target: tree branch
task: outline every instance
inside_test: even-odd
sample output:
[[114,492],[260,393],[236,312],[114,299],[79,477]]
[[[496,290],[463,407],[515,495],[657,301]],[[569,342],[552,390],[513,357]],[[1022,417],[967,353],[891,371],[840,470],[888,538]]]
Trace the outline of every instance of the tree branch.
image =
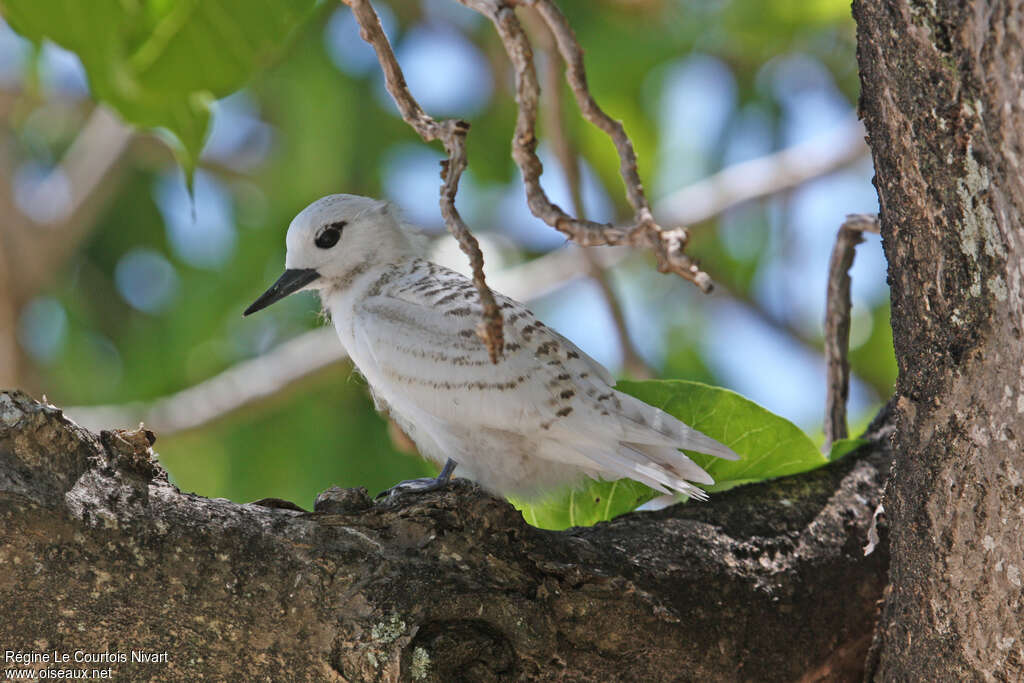
[[[859,675],[886,577],[887,546],[865,558],[860,550],[888,465],[888,426],[880,420],[869,447],[815,472],[715,495],[712,503],[674,506],[656,513],[633,513],[594,527],[547,533],[527,526],[514,509],[461,479],[448,489],[375,505],[362,490],[332,489],[319,497],[314,514],[183,494],[168,482],[145,432],[88,433],[49,407],[16,393],[0,393],[0,559],[2,565],[0,638],[13,650],[167,651],[166,663],[114,663],[115,678],[172,680],[225,679],[407,680],[428,681],[516,679],[597,681],[679,679],[792,681],[804,676],[850,681]],[[58,603],[60,611],[38,607]]]
[[567,64],[567,77],[584,116],[612,138],[620,157],[620,168],[629,199],[635,210],[633,222],[622,227],[574,218],[550,201],[540,183],[542,165],[536,153],[536,125],[538,109],[539,87],[533,61],[532,47],[512,7],[498,0],[457,0],[462,4],[486,16],[494,25],[514,68],[516,83],[517,121],[512,143],[512,155],[522,174],[528,203],[532,213],[582,246],[627,245],[654,249],[660,271],[676,273],[693,282],[703,291],[711,291],[712,285],[709,276],[698,268],[683,252],[687,239],[686,229],[680,228],[666,230],[657,225],[651,214],[636,169],[636,161],[632,146],[620,123],[607,116],[594,101],[587,87],[582,62],[582,52],[564,17],[549,0],[531,0],[554,34],[560,51]]
[[350,6],[359,25],[361,38],[374,48],[385,77],[386,87],[399,109],[404,120],[426,141],[441,140],[449,157],[442,164],[442,185],[440,195],[440,209],[446,225],[470,260],[473,282],[478,292],[483,310],[483,320],[477,332],[487,346],[492,362],[497,363],[504,349],[501,313],[492,292],[486,282],[483,266],[483,257],[476,239],[469,230],[455,206],[455,199],[460,178],[467,165],[465,139],[470,125],[464,121],[449,119],[438,122],[424,112],[409,90],[378,16],[368,0],[343,0]]
[[830,259],[829,268],[824,329],[824,342],[827,370],[826,411],[824,424],[825,440],[824,448],[828,449],[834,441],[848,437],[846,409],[849,393],[850,370],[848,357],[851,305],[851,280],[848,272],[853,263],[856,246],[863,241],[863,232],[879,233],[879,227],[877,215],[855,214],[849,216],[840,227]]
[[[565,175],[575,215],[581,218],[585,218],[585,208],[583,204],[578,154],[566,129],[561,95],[559,62],[561,56],[555,51],[554,38],[547,25],[535,20],[530,22],[533,32],[540,40],[547,57],[544,72],[544,122],[554,150]],[[644,379],[653,377],[654,373],[637,351],[630,336],[622,307],[613,289],[608,273],[599,263],[592,248],[584,248],[582,252],[588,263],[590,275],[605,303],[614,325],[623,357],[623,367],[627,374],[635,378]],[[535,13],[526,17],[538,17]]]

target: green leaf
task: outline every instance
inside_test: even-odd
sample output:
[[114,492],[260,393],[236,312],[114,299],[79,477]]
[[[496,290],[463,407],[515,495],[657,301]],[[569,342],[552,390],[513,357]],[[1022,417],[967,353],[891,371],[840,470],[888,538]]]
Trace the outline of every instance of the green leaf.
[[827,457],[830,462],[836,461],[841,458],[857,449],[861,446],[869,443],[868,440],[856,438],[851,439],[841,439],[834,442]]
[[733,391],[700,383],[681,380],[621,381],[615,387],[671,414],[696,429],[728,446],[742,457],[737,461],[730,461],[703,454],[686,451],[689,456],[715,478],[716,484],[706,488],[710,491],[722,491],[738,485],[799,473],[824,465],[828,462],[805,433],[790,421],[769,411]]
[[659,494],[645,485],[628,479],[613,481],[603,481],[589,480],[583,487],[538,503],[529,503],[515,499],[509,501],[521,512],[528,523],[539,528],[559,530],[574,526],[589,526],[631,511]]
[[174,135],[176,155],[190,179],[207,132],[211,102],[238,89],[282,51],[294,30],[307,19],[317,0],[62,0],[0,0],[0,9],[9,24],[22,35],[38,43],[46,38],[80,56],[94,96],[115,108],[127,121],[143,127],[165,129]]
[[[653,380],[640,382],[620,381],[615,388],[664,410],[689,425],[727,445],[742,457],[736,462],[698,453],[687,451],[688,455],[715,478],[717,484],[708,487],[708,491],[721,491],[743,484],[799,473],[822,466],[828,462],[805,433],[792,423],[732,391],[696,382],[679,380]],[[661,494],[642,484],[629,480],[592,481],[582,488],[540,503],[512,502],[523,514],[527,522],[540,528],[555,529],[589,525],[614,518]]]

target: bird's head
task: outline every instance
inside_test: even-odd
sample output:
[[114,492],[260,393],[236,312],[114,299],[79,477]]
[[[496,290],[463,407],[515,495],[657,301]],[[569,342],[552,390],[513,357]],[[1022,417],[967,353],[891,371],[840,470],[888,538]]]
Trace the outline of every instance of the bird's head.
[[245,316],[258,311],[295,292],[314,289],[330,289],[355,272],[371,265],[399,260],[414,250],[412,242],[397,215],[397,210],[388,202],[355,195],[337,194],[326,196],[309,205],[293,219],[287,231],[285,273],[244,312]]

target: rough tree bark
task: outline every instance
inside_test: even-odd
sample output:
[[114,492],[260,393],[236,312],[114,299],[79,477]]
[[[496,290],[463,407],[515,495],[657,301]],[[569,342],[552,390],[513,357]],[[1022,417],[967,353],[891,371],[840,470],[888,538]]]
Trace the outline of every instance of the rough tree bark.
[[885,504],[892,528],[891,586],[879,631],[874,668],[878,680],[1021,680],[1024,676],[1024,387],[1024,168],[1024,2],[1001,0],[859,1],[855,2],[862,87],[861,107],[874,157],[882,233],[892,291],[892,320],[899,371],[894,475]]
[[0,394],[0,644],[17,652],[168,652],[167,663],[113,663],[115,677],[133,680],[346,680],[356,681],[555,680],[847,680],[859,677],[875,621],[888,561],[884,548],[865,558],[861,550],[888,466],[889,427],[879,419],[870,447],[814,473],[716,495],[711,504],[678,506],[656,513],[634,513],[592,528],[547,533],[527,526],[514,509],[460,479],[452,489],[375,505],[362,490],[330,490],[312,513],[182,495],[155,461],[146,432],[89,433],[63,417],[60,411],[15,392]]

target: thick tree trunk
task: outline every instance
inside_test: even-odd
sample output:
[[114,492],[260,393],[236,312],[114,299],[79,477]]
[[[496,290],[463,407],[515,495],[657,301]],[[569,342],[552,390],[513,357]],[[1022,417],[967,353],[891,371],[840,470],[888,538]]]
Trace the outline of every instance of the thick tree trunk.
[[[0,642],[13,653],[113,653],[130,661],[62,665],[35,663],[35,668],[112,669],[115,678],[130,680],[521,680],[618,681],[719,680],[855,680],[861,674],[888,568],[885,546],[866,558],[861,551],[888,467],[888,427],[881,419],[869,447],[817,472],[717,495],[710,504],[675,506],[659,513],[634,513],[592,528],[547,533],[527,526],[511,507],[461,480],[448,490],[376,505],[360,490],[332,490],[313,513],[203,498],[178,492],[155,461],[146,432],[104,432],[99,438],[21,393],[0,393]],[[133,650],[168,654],[149,664],[130,662]],[[3,668],[27,668],[8,660]]]
[[862,86],[861,106],[874,156],[882,231],[892,291],[894,340],[898,362],[896,460],[886,505],[891,525],[891,584],[878,637],[876,673],[879,680],[1022,680],[1024,671],[1024,282],[1024,4],[1018,0],[855,1]]

